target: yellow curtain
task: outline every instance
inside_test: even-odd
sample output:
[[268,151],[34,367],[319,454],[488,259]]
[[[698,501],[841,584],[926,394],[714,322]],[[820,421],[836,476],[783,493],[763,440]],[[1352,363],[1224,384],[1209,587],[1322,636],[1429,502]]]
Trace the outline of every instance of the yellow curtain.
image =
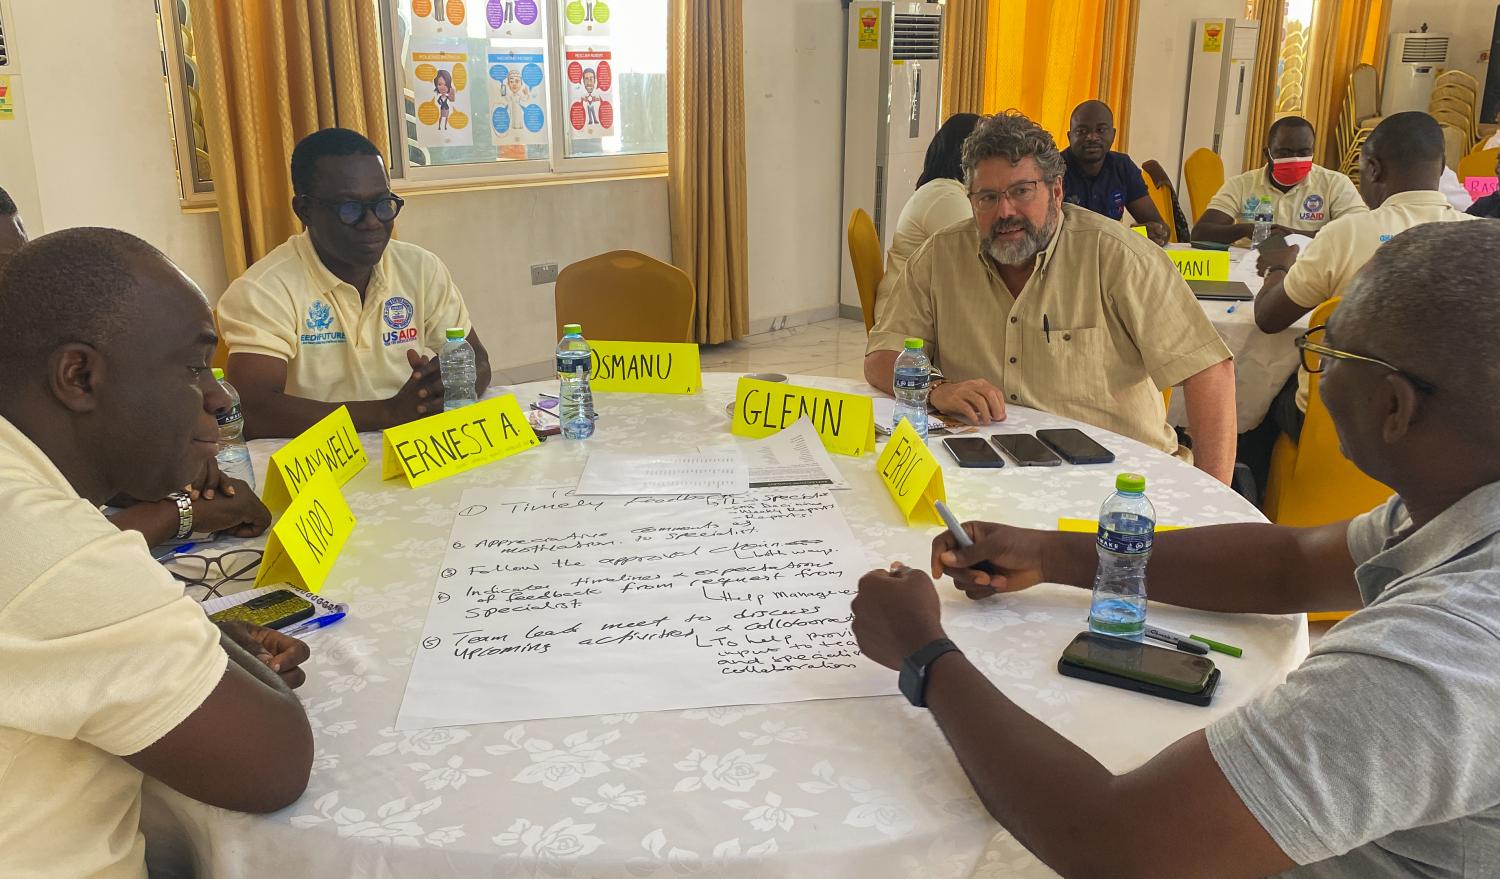
[[986,25],[984,107],[987,114],[1015,108],[1046,128],[1064,147],[1071,109],[1087,99],[1110,101],[1122,134],[1115,145],[1123,150],[1128,129],[1128,99],[1133,61],[1138,0],[990,0]]
[[949,0],[946,11],[943,42],[942,120],[963,112],[981,113],[984,107],[986,25],[989,0]]
[[1365,31],[1362,37],[1359,62],[1374,66],[1383,83],[1384,63],[1388,38],[1392,3],[1391,0],[1372,0]]
[[228,277],[237,278],[252,263],[297,231],[300,225],[291,209],[290,154],[298,139],[316,130],[337,125],[366,134],[389,159],[382,57],[376,5],[368,0],[190,0],[201,73],[204,113]]
[[697,296],[695,335],[699,343],[718,343],[742,337],[748,332],[747,189],[745,167],[743,0],[671,0],[669,11],[669,199],[673,262],[693,279]]
[[1260,167],[1264,163],[1263,156],[1269,126],[1277,117],[1276,107],[1280,57],[1284,35],[1286,0],[1256,0],[1253,10],[1247,8],[1247,13],[1259,22],[1254,85],[1246,131],[1246,138],[1243,165],[1247,169]]
[[[1383,16],[1388,23],[1389,11],[1382,0],[1317,0],[1314,7],[1305,95],[1306,116],[1315,128],[1317,136],[1317,160],[1324,166],[1337,167],[1341,157],[1337,155],[1336,131],[1346,97],[1350,73],[1365,54],[1366,44],[1376,27],[1372,27],[1372,17],[1378,20]],[[1380,26],[1367,50],[1372,53],[1378,50],[1385,28]]]

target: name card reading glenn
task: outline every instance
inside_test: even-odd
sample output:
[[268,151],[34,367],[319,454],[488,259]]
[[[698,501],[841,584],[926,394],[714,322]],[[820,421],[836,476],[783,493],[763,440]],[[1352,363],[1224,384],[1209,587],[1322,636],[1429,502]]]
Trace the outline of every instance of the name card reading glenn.
[[540,442],[513,395],[505,395],[385,430],[383,444],[382,480],[402,476],[413,489],[535,447]]
[[745,377],[740,379],[737,388],[732,433],[749,438],[759,438],[771,435],[791,426],[804,417],[810,420],[828,451],[858,457],[874,449],[875,441],[873,402],[870,397],[760,380]]

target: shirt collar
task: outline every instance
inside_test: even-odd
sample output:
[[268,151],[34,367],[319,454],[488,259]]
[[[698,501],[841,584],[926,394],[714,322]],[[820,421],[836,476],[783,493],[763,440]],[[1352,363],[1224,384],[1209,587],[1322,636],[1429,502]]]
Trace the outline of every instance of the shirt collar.
[[1420,528],[1413,528],[1403,509],[1403,525],[1388,538],[1384,549],[1362,565],[1396,571],[1402,576],[1412,576],[1426,572],[1462,554],[1470,548],[1500,533],[1500,482],[1494,482],[1476,489]]
[[9,458],[23,464],[25,469],[36,476],[47,485],[64,492],[71,496],[78,496],[77,491],[46,454],[28,437],[6,418],[0,415],[0,450],[10,453],[0,457]]
[[[341,287],[346,287],[353,291],[353,287],[332,273],[322,261],[311,240],[310,233],[305,230],[294,238],[294,246],[305,267],[309,279],[316,293],[328,294]],[[373,269],[367,295],[381,283],[391,251],[389,242],[379,261]]]
[[1450,206],[1448,199],[1438,190],[1411,190],[1390,195],[1382,202],[1381,207],[1406,205],[1411,206],[1430,206],[1435,207]]

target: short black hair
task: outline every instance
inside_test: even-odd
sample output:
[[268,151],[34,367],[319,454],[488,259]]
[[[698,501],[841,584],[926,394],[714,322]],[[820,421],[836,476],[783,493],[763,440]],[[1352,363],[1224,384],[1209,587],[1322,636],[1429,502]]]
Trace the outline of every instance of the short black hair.
[[108,228],[80,227],[53,232],[30,241],[0,269],[0,313],[6,314],[11,338],[0,350],[0,362],[22,373],[42,368],[48,356],[59,346],[73,341],[107,349],[117,339],[135,331],[142,311],[137,305],[141,290],[128,264],[140,258],[167,260],[153,245],[126,232]]
[[1363,146],[1366,153],[1393,168],[1418,168],[1423,165],[1440,167],[1445,161],[1445,143],[1441,127],[1433,117],[1422,111],[1407,111],[1394,114],[1383,119],[1369,135]]
[[18,212],[17,206],[9,194],[2,188],[0,188],[0,216],[15,216]]
[[916,184],[918,188],[933,180],[946,179],[961,181],[965,180],[961,162],[963,143],[979,122],[981,117],[972,113],[958,113],[950,117],[938,130],[926,151],[923,170]]
[[315,182],[317,161],[322,158],[362,155],[384,158],[373,142],[360,133],[345,128],[326,128],[306,136],[296,144],[291,157],[290,170],[293,190],[296,195],[310,194]]
[[1313,124],[1303,117],[1293,115],[1283,117],[1274,121],[1268,130],[1267,139],[1267,144],[1271,143],[1281,129],[1289,127],[1304,127],[1315,133]]

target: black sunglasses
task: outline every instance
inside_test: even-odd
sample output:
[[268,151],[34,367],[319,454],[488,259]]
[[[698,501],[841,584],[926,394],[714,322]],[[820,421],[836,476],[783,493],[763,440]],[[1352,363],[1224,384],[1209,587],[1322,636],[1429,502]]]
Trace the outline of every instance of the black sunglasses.
[[372,211],[377,220],[383,223],[389,223],[397,217],[404,205],[404,200],[398,196],[390,195],[371,201],[348,200],[344,201],[335,201],[312,196],[303,196],[310,200],[332,209],[342,224],[350,226],[356,225],[362,221],[367,211]]

